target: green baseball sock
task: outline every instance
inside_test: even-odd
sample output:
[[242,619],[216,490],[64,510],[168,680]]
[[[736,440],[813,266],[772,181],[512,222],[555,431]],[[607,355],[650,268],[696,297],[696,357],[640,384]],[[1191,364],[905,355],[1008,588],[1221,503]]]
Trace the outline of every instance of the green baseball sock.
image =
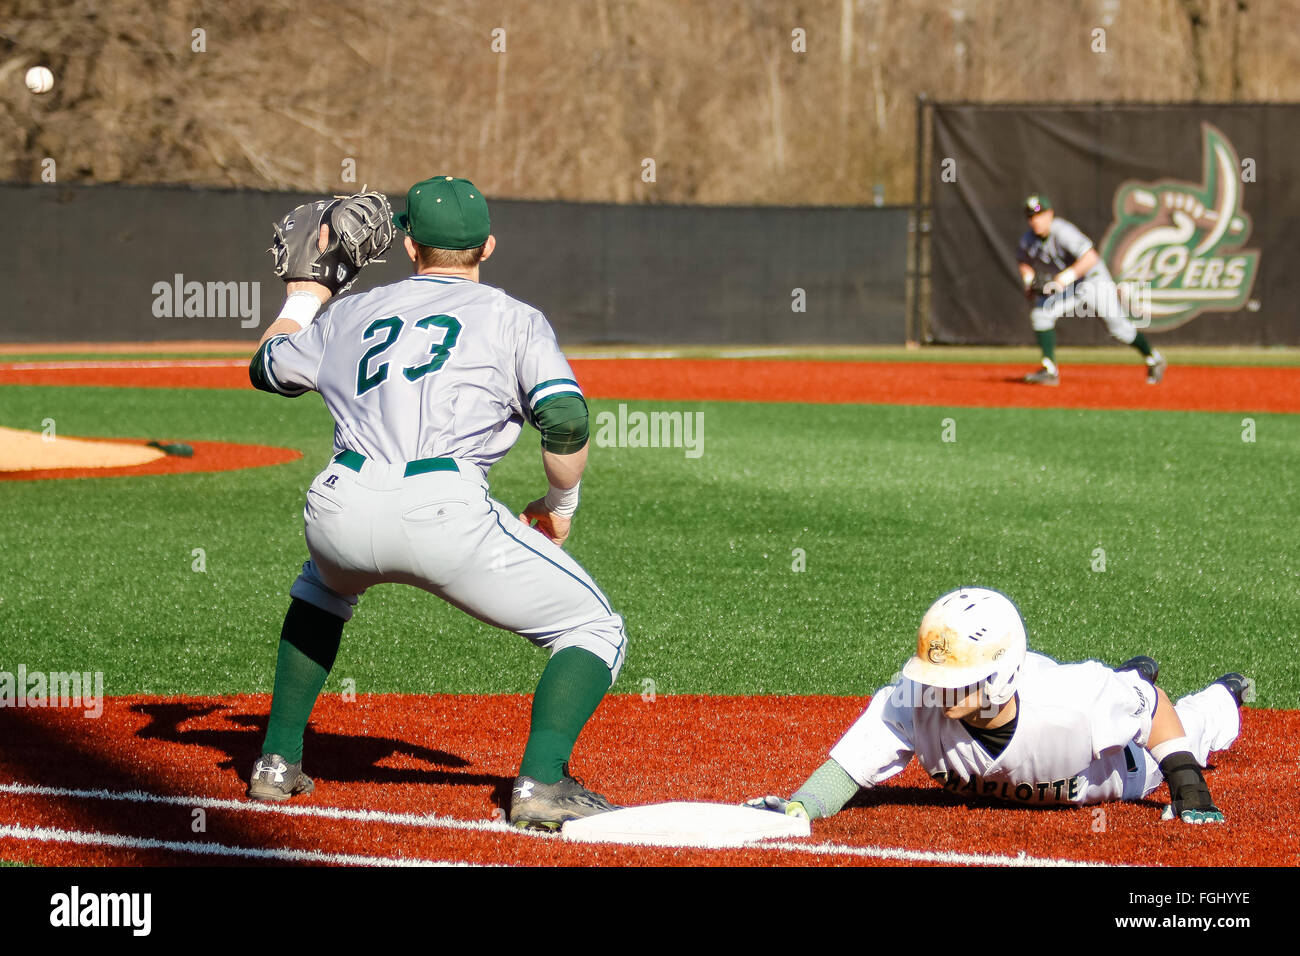
[[1036,337],[1044,358],[1046,364],[1054,371],[1056,370],[1055,353],[1055,328],[1036,332]]
[[1153,356],[1153,351],[1148,341],[1143,333],[1139,331],[1131,344],[1135,348],[1145,357],[1149,358]]
[[561,779],[579,734],[602,700],[611,683],[610,669],[600,658],[582,648],[565,648],[551,657],[540,679],[533,701],[530,732],[519,773],[545,784],[553,784]]
[[333,664],[340,644],[344,620],[295,597],[285,617],[279,647],[271,713],[262,752],[280,754],[289,764],[302,760],[303,737],[311,712]]

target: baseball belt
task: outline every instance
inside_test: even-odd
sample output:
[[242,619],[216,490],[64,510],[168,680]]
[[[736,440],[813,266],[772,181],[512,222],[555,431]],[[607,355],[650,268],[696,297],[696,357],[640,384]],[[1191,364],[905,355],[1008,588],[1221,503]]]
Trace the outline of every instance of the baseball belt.
[[[402,476],[407,477],[439,471],[460,471],[454,459],[441,457],[412,460],[406,463]],[[359,473],[366,460],[365,456],[350,450],[344,450],[335,455],[332,461]]]

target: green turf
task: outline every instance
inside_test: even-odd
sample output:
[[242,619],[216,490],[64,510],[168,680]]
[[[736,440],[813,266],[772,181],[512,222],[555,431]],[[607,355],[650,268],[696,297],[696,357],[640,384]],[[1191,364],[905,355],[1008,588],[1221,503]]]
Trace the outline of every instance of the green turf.
[[[1028,621],[1031,645],[1062,659],[1097,657],[1113,663],[1142,652],[1162,660],[1162,685],[1178,695],[1236,668],[1257,678],[1260,705],[1294,708],[1300,700],[1300,662],[1292,649],[1300,612],[1300,497],[1296,485],[1300,416],[1256,415],[1257,441],[1242,442],[1242,414],[682,403],[666,407],[704,412],[703,456],[689,460],[682,449],[594,448],[570,551],[588,568],[626,618],[632,647],[617,690],[636,693],[651,679],[658,693],[867,694],[902,666],[924,608],[941,592],[966,582],[1001,588],[1018,601]],[[269,692],[287,589],[306,555],[301,522],[302,495],[330,450],[331,423],[317,396],[290,401],[248,391],[7,387],[0,391],[0,425],[37,429],[50,417],[63,435],[145,435],[285,444],[305,451],[303,462],[241,472],[0,484],[6,520],[0,525],[0,669],[103,670],[106,694]],[[488,628],[414,589],[391,585],[372,589],[349,624],[328,691],[350,677],[365,692],[528,692],[533,687],[544,656],[514,636]],[[494,494],[519,506],[544,490],[534,436],[526,438],[493,473]],[[955,422],[956,442],[941,441],[947,418]],[[196,573],[194,549],[202,549],[207,570]],[[1093,571],[1097,548],[1105,551],[1105,571]],[[793,571],[798,548],[807,570]],[[592,402],[593,414],[616,404]]]

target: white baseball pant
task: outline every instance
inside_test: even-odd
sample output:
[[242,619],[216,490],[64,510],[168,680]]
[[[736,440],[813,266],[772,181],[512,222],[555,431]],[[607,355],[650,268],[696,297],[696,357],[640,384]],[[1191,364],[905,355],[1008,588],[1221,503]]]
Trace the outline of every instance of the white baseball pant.
[[1061,317],[1097,317],[1104,321],[1111,335],[1123,344],[1132,345],[1138,333],[1137,326],[1132,322],[1120,301],[1117,287],[1108,273],[1085,276],[1068,288],[1050,296],[1038,298],[1030,316],[1032,328],[1037,332],[1052,330]]
[[623,621],[585,570],[570,556],[492,497],[477,467],[448,459],[427,459],[450,468],[407,475],[407,465],[364,460],[358,470],[335,461],[317,476],[308,490],[304,512],[306,540],[311,557],[291,589],[291,595],[348,621],[362,592],[379,583],[405,583],[427,590],[484,622],[518,634],[552,652],[580,646],[605,662],[615,681],[624,661],[626,645]]

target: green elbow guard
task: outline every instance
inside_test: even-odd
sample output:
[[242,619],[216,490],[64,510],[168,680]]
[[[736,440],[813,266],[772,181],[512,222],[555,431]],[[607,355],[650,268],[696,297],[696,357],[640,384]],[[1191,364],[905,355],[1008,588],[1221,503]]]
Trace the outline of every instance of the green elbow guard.
[[534,411],[534,423],[542,435],[542,448],[556,454],[572,454],[581,450],[587,443],[589,435],[588,410],[584,399],[580,395],[564,394],[543,401]]
[[273,393],[277,393],[276,389],[271,385],[265,369],[266,355],[268,341],[261,344],[250,363],[249,372],[250,381],[254,388]]
[[860,789],[855,780],[833,759],[828,759],[790,799],[804,805],[810,819],[821,819],[838,813]]

